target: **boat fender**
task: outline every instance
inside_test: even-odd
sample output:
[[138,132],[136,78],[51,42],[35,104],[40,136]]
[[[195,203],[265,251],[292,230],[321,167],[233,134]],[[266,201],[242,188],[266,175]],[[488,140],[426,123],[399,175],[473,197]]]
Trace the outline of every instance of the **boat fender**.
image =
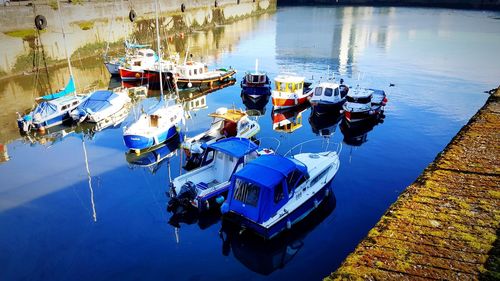
[[134,22],[136,18],[136,16],[137,16],[135,11],[132,9],[131,11],[130,9],[129,16],[129,20],[132,22]]
[[220,195],[222,196],[219,196],[215,199],[216,203],[220,205],[224,203],[225,199],[224,196]]
[[46,18],[42,15],[37,15],[35,18],[35,25],[38,30],[42,30],[46,28],[47,24],[47,22]]
[[181,6],[181,12],[183,12],[184,13],[186,8],[184,3],[182,3]]
[[291,229],[291,222],[289,219],[286,223],[286,227],[287,229]]
[[226,201],[223,203],[222,204],[220,208],[221,213],[224,214],[228,213],[229,211],[229,205],[227,201]]
[[188,82],[187,87],[190,88],[192,87],[192,83],[190,82]]
[[320,203],[316,200],[314,200],[313,204],[314,202],[314,208],[317,208],[319,204]]

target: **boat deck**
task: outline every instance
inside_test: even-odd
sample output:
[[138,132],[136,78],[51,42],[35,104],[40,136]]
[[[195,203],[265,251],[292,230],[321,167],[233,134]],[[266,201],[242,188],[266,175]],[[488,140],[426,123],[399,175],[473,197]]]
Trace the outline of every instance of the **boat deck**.
[[496,279],[499,275],[499,241],[497,237],[500,221],[500,87],[479,111],[427,168],[417,180],[405,190],[366,237],[346,259],[340,267],[324,280],[430,280],[459,280]]

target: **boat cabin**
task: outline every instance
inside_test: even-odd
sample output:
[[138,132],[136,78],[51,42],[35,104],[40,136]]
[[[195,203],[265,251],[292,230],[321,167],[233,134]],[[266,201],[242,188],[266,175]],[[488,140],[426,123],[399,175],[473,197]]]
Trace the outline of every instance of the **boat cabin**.
[[152,66],[155,62],[157,62],[159,58],[156,54],[152,49],[138,49],[134,56],[130,58],[129,63],[131,66],[140,67]]
[[275,78],[275,90],[279,92],[286,93],[302,93],[304,89],[304,82],[305,78],[303,77],[296,76],[290,75],[280,75]]
[[35,122],[39,121],[50,116],[54,114],[59,113],[65,112],[77,107],[80,103],[81,99],[72,95],[69,95],[64,97],[48,101],[44,101],[37,105],[37,106],[33,112],[33,118]]
[[248,85],[254,85],[267,84],[268,82],[268,78],[266,74],[265,73],[253,72],[255,73],[247,72],[246,76],[245,77],[245,83]]
[[226,137],[236,136],[248,127],[250,123],[246,113],[240,110],[223,108],[219,108],[213,113],[208,115],[214,118],[211,127],[216,127],[220,129],[220,134]]
[[366,104],[370,104],[372,100],[372,95],[373,91],[366,89],[355,89],[357,90],[353,91],[346,96],[346,101],[352,103]]
[[208,72],[208,67],[206,64],[199,62],[187,61],[186,63],[181,65],[177,65],[176,70],[180,77],[195,77],[204,73]]
[[249,163],[241,170],[236,173],[232,179],[227,200],[223,212],[231,212],[246,219],[256,223],[261,224],[273,217],[283,206],[299,192],[298,187],[306,181],[309,177],[306,166],[302,163],[296,160],[278,155],[263,155]]

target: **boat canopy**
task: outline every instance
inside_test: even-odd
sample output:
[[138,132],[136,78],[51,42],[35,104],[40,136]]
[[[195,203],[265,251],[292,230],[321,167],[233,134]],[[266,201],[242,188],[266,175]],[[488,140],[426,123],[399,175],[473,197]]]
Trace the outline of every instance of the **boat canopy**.
[[249,153],[255,151],[259,147],[255,143],[248,139],[244,138],[231,137],[216,142],[208,145],[208,149],[209,148],[219,151],[237,158],[240,158]]
[[33,112],[33,117],[38,120],[34,120],[36,121],[41,121],[37,119],[43,119],[57,112],[57,106],[54,104],[44,101],[37,105],[37,106]]
[[100,90],[95,92],[88,98],[78,106],[78,110],[83,110],[90,113],[91,112],[97,112],[111,105],[111,100],[118,96],[119,95],[109,90]]
[[70,78],[65,88],[62,90],[58,92],[43,96],[37,99],[39,99],[47,101],[62,97],[68,94],[72,93],[76,91],[76,86],[75,88],[74,80],[72,76],[70,76]]
[[219,110],[213,113],[210,113],[209,116],[212,117],[216,118],[220,118],[234,122],[238,122],[241,118],[247,115],[246,113],[240,110],[232,109],[228,109],[226,110]]
[[[307,169],[305,165],[295,160],[278,155],[263,155],[252,161],[243,169],[236,173],[236,177],[250,181],[268,189],[272,189],[291,173],[297,170],[303,174],[307,175]],[[260,175],[257,177],[254,175]]]

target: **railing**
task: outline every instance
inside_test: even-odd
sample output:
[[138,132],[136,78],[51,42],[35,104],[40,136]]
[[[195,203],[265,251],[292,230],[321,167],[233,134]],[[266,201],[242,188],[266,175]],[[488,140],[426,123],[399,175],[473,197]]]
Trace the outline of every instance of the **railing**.
[[342,143],[340,142],[336,144],[337,148],[333,151],[329,149],[335,145],[335,143],[330,142],[330,139],[326,138],[322,138],[324,139],[318,139],[308,140],[298,144],[293,147],[284,154],[285,157],[290,154],[293,158],[293,155],[302,153],[304,144],[309,144],[313,142],[321,142],[321,147],[322,151],[318,153],[327,153],[334,152],[338,154],[336,155],[339,155],[342,149]]
[[262,137],[257,139],[256,138],[256,143],[258,143],[259,147],[262,148],[262,140],[266,140],[269,139],[276,143],[276,147],[275,148],[271,146],[265,148],[269,148],[271,149],[276,153],[279,148],[281,144],[281,141],[280,143],[279,139],[272,137]]

